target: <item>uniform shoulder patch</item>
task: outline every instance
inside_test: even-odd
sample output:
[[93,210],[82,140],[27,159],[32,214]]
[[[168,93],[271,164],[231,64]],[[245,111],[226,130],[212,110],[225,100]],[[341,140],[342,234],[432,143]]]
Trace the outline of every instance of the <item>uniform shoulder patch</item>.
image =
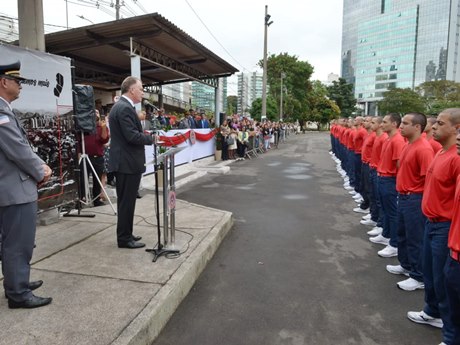
[[10,122],[10,120],[8,116],[6,115],[0,115],[0,125],[2,125]]

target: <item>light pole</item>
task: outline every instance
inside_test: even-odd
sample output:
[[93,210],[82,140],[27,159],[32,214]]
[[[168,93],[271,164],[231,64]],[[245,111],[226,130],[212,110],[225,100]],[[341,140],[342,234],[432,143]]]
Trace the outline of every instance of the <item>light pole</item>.
[[267,76],[267,32],[268,26],[270,26],[273,22],[274,21],[270,21],[271,16],[268,13],[268,7],[269,6],[265,5],[264,29],[264,42],[263,65],[263,74],[262,97],[262,109],[261,118],[262,120],[266,118],[266,102]]
[[284,120],[283,119],[283,80],[286,76],[287,75],[283,72],[281,72],[280,79],[281,79],[280,96],[280,121]]

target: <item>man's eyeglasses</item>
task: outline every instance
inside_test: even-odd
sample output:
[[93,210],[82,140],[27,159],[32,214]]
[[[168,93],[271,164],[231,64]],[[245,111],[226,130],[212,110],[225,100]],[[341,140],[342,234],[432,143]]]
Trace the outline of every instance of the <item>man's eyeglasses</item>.
[[17,79],[13,78],[3,77],[5,79],[15,81],[19,86],[21,82]]

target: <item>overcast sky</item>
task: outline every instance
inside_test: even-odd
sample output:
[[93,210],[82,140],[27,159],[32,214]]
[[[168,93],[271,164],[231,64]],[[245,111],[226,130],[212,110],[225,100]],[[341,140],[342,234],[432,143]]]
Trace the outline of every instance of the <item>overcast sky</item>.
[[[216,0],[212,1],[206,0],[123,0],[122,17],[133,16],[132,12],[138,15],[157,12],[212,51],[241,71],[248,72],[257,70],[257,63],[263,56],[264,17],[266,4],[273,23],[268,30],[268,54],[286,53],[297,56],[301,61],[307,61],[314,66],[313,79],[326,80],[329,73],[340,73],[340,60],[342,12],[343,0],[238,0],[226,1]],[[51,24],[64,27],[68,24],[70,28],[88,25],[92,22],[97,23],[115,20],[114,15],[110,15],[105,12],[115,12],[109,5],[116,0],[43,0],[45,24]],[[9,1],[3,0],[0,9],[0,14],[4,14],[17,18],[17,0]],[[45,32],[60,29],[46,26]],[[229,89],[236,89],[236,85],[229,85]],[[98,1],[100,5],[99,9],[95,6]],[[77,17],[82,16],[88,20]]]

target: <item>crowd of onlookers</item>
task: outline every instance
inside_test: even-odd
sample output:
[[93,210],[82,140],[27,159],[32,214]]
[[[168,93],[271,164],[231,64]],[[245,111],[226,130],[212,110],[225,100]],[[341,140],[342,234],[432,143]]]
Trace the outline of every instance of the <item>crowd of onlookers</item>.
[[421,311],[409,311],[406,316],[413,322],[428,325],[442,329],[442,345],[460,345],[460,130],[460,108],[445,109],[436,117],[430,117],[414,112],[402,116],[392,113],[383,116],[369,116],[335,120],[331,126],[331,154],[344,181],[344,187],[359,205],[353,211],[364,215],[360,223],[374,227],[367,233],[371,242],[386,246],[377,253],[382,258],[398,257],[398,265],[385,265],[389,273],[405,277],[396,284],[401,289],[406,291],[425,290],[424,306]]
[[233,159],[239,160],[244,159],[248,152],[255,150],[261,153],[265,152],[273,148],[278,148],[280,143],[284,143],[287,137],[294,132],[295,126],[291,123],[285,122],[259,121],[238,115],[234,115],[224,120],[219,129],[219,133],[217,139],[218,145],[217,149],[222,150],[222,160]]

